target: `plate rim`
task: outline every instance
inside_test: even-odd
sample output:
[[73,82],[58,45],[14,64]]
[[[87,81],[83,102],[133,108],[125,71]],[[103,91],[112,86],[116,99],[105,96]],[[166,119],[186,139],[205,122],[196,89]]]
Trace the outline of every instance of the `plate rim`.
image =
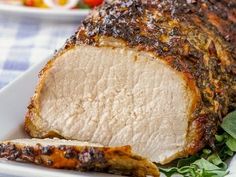
[[13,86],[22,80],[20,79],[25,79],[23,78],[32,72],[38,67],[40,66],[44,66],[46,62],[47,63],[52,57],[52,55],[49,55],[49,56],[45,58],[31,66],[23,72],[17,76],[6,85],[2,88],[0,90],[0,95],[3,95],[5,91],[6,91],[12,87],[15,87]]
[[32,7],[26,7],[18,5],[12,5],[4,4],[0,4],[0,12],[4,12],[19,13],[27,15],[27,14],[42,15],[67,16],[79,16],[86,15],[91,11],[88,9],[79,9],[71,10],[53,9],[47,9]]

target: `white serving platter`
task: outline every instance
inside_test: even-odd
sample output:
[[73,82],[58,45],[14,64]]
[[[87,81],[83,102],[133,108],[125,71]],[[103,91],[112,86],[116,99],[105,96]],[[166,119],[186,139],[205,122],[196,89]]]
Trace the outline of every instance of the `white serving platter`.
[[[46,59],[41,62],[37,64],[20,76],[14,81],[7,86],[0,90],[0,141],[3,140],[21,138],[25,138],[28,136],[24,133],[22,125],[24,120],[24,117],[30,98],[33,94],[38,78],[38,74],[42,67],[44,66],[48,59]],[[115,175],[104,174],[98,173],[83,173],[74,171],[66,170],[59,170],[46,168],[31,164],[7,161],[3,159],[0,159],[0,176],[3,174],[4,177],[8,176],[10,177],[14,176],[21,177],[80,177],[115,177]],[[227,177],[236,177],[236,156],[231,160],[229,169],[230,173]]]
[[22,17],[42,19],[45,20],[64,21],[79,21],[87,15],[89,15],[88,14],[90,10],[86,9],[76,9],[72,10],[52,9],[45,9],[30,7],[26,7],[18,5],[12,5],[4,4],[0,4],[0,15],[4,15],[17,17],[22,18]]

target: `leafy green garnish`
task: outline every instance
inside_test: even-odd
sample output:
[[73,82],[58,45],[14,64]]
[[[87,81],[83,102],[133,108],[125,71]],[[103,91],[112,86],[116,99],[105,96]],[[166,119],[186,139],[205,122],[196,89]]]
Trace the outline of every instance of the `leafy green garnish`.
[[224,138],[224,136],[222,135],[215,135],[216,141],[219,142],[223,142]]
[[213,164],[203,158],[202,158],[198,160],[193,163],[194,164],[198,166],[200,168],[210,170],[219,170],[220,168]]
[[224,131],[223,133],[215,136],[215,140],[216,150],[214,151],[210,149],[203,149],[201,152],[194,156],[191,156],[187,158],[179,159],[177,163],[176,167],[164,168],[160,168],[160,171],[168,177],[170,177],[174,174],[179,174],[185,177],[223,177],[228,173],[227,169],[227,165],[224,161],[233,156],[236,151],[236,110],[225,117],[221,126]]
[[236,152],[236,139],[235,139],[231,136],[230,135],[227,141],[226,142],[227,147],[228,146],[231,151]]
[[213,164],[221,168],[222,169],[226,170],[227,168],[227,164],[221,160],[221,159],[217,153],[213,153],[215,154],[211,154],[207,159],[207,161],[208,161]]
[[[220,168],[213,163],[209,162],[210,161],[203,159],[205,158],[202,158],[198,160],[193,163],[194,164],[198,166],[198,168],[203,170],[203,174],[202,176],[206,177],[210,176],[208,177],[222,177],[226,175],[227,173],[225,169],[221,168]],[[214,159],[212,158],[213,161],[216,160],[217,164],[219,161],[218,157],[214,156],[217,158],[215,159]],[[220,163],[221,165],[221,162]]]
[[201,176],[199,176],[202,172],[201,170],[200,172],[196,165],[192,165],[190,166],[184,166],[180,168],[175,167],[169,168],[165,169],[167,168],[159,168],[161,172],[165,174],[168,177],[170,177],[175,174],[179,174],[184,176],[199,177]]
[[227,115],[224,119],[222,124],[221,125],[222,128],[230,135],[235,139],[236,139],[236,111],[233,112]]
[[191,156],[187,158],[185,158],[178,160],[177,167],[180,168],[184,166],[188,166],[200,158],[196,156]]
[[189,166],[184,166],[180,168],[176,167],[168,168],[169,169],[161,168],[160,167],[160,171],[166,175],[168,177],[170,177],[175,174],[179,174],[187,177],[222,177],[226,175],[227,174],[226,170],[224,170],[213,164],[203,158],[201,158],[193,163]]
[[225,155],[226,154],[231,157],[234,155],[234,152],[229,149],[226,149],[225,151]]

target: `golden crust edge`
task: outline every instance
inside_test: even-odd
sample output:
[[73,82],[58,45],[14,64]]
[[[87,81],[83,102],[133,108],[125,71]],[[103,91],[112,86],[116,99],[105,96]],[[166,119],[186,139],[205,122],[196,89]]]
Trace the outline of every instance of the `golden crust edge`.
[[[22,160],[44,166],[52,168],[63,169],[77,169],[87,171],[94,171],[92,166],[90,170],[90,165],[86,166],[87,162],[86,157],[89,157],[90,151],[96,156],[97,155],[99,159],[91,159],[91,163],[94,163],[98,170],[102,172],[106,172],[107,168],[112,171],[107,172],[114,173],[112,172],[124,174],[126,169],[132,176],[139,177],[143,177],[147,175],[151,175],[154,177],[159,177],[160,175],[159,171],[156,165],[151,162],[147,159],[140,156],[132,153],[132,150],[130,146],[112,147],[101,147],[79,146],[64,145],[56,146],[41,146],[39,143],[33,146],[31,145],[25,145],[8,141],[4,142],[0,143],[0,158],[6,158],[9,160]],[[85,158],[82,156],[85,155]],[[124,171],[123,173],[122,168]]]
[[[165,60],[160,57],[156,56],[151,52],[146,52],[159,59],[169,67],[175,70],[176,74],[180,75],[180,77],[184,79],[186,84],[187,90],[193,97],[192,104],[189,109],[188,124],[188,132],[192,132],[191,135],[194,138],[191,141],[187,134],[186,148],[172,156],[164,161],[160,162],[162,164],[166,164],[174,160],[174,159],[181,158],[194,154],[200,150],[205,144],[201,143],[201,139],[203,132],[200,126],[191,126],[196,118],[193,117],[192,114],[197,107],[201,98],[200,97],[199,90],[196,85],[190,74],[177,71]],[[56,59],[67,51],[73,49],[77,45],[69,45],[69,47],[65,49],[59,50],[59,52],[50,60],[48,62],[41,71],[39,75],[39,79],[34,96],[32,97],[30,105],[28,106],[28,110],[25,117],[25,125],[24,123],[25,130],[31,137],[40,138],[51,138],[55,137],[62,138],[67,138],[62,136],[58,132],[50,130],[48,131],[40,130],[34,122],[40,117],[39,100],[41,99],[37,96],[41,94],[40,93],[43,87],[46,76],[53,64]],[[111,37],[101,37],[101,41],[105,41],[102,45],[96,47],[124,47],[126,43],[121,40],[113,46],[110,42],[107,46],[106,44],[106,40]],[[194,128],[191,130],[192,127]]]

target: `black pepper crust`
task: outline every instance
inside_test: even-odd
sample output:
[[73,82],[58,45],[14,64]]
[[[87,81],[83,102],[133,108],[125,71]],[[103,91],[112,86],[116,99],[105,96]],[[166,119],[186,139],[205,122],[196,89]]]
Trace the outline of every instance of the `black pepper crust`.
[[39,143],[35,145],[25,145],[20,143],[8,142],[2,142],[0,145],[0,158],[4,158],[15,161],[22,160],[40,165],[52,168],[65,169],[77,170],[82,171],[88,171],[103,172],[115,174],[125,175],[137,177],[146,177],[146,175],[150,175],[154,177],[159,177],[159,172],[156,166],[152,163],[138,155],[132,154],[130,146],[116,147],[102,147],[82,146],[78,146],[62,145],[56,146],[52,145],[44,146]]
[[[236,109],[236,1],[234,0],[158,0],[147,1],[143,0],[115,0],[112,4],[106,3],[102,6],[94,10],[88,18],[83,23],[75,34],[70,38],[62,49],[56,52],[55,56],[46,66],[40,74],[41,76],[53,65],[53,61],[68,50],[78,45],[84,45],[103,46],[100,42],[101,38],[106,37],[116,39],[122,41],[122,45],[142,51],[150,52],[168,64],[175,70],[185,76],[190,88],[196,89],[199,95],[189,122],[186,147],[185,152],[178,157],[180,157],[195,153],[208,144],[214,148],[214,136],[221,121],[226,114]],[[33,124],[31,118],[38,114],[37,104],[33,99],[26,117],[25,129],[32,137],[52,137],[51,135],[40,132]]]
[[[167,62],[171,67],[180,72],[185,74],[189,81],[194,81],[190,85],[194,84],[198,88],[200,95],[197,106],[191,118],[193,122],[189,125],[188,146],[186,149],[187,153],[194,154],[204,146],[209,143],[214,148],[213,140],[218,126],[226,114],[236,109],[236,1],[224,0],[225,1],[207,0],[158,0],[152,1],[130,0],[116,0],[113,4],[106,3],[102,6],[94,11],[83,23],[76,35],[73,37],[68,46],[85,44],[89,45],[100,46],[100,40],[102,36],[111,37],[123,40],[128,47],[146,51],[154,53],[158,57]],[[199,132],[197,136],[195,132]]]

